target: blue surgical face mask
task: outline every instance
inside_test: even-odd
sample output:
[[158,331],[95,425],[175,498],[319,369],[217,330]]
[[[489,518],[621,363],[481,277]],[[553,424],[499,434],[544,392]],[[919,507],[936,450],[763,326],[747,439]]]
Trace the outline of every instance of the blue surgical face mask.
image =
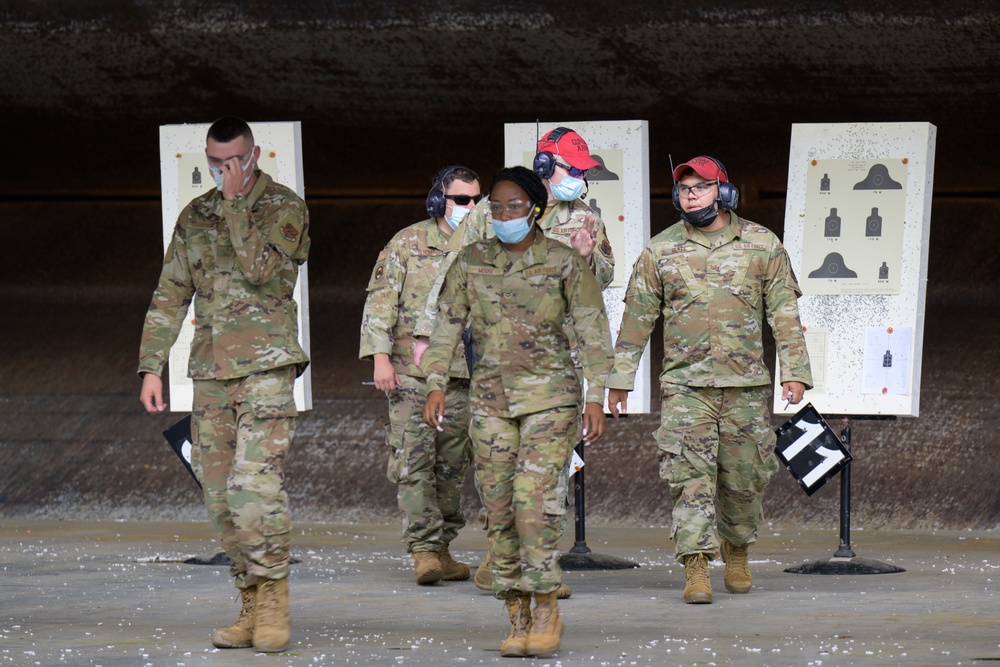
[[453,231],[456,229],[465,217],[471,210],[470,208],[464,208],[453,206],[452,209],[452,213],[445,218],[447,222]]
[[572,201],[579,198],[584,189],[585,183],[583,179],[575,178],[564,173],[562,180],[558,183],[549,183],[552,194],[555,199],[562,201]]
[[[210,165],[210,172],[219,192],[223,191],[224,179],[224,175],[221,169]],[[253,161],[253,151],[251,151],[250,157],[247,163],[242,166],[242,170],[246,171]],[[244,189],[251,177],[253,172],[251,170],[246,176],[240,189]]]
[[492,227],[497,237],[502,243],[511,244],[516,244],[524,240],[530,231],[533,224],[528,222],[529,215],[515,219],[503,220],[492,218]]

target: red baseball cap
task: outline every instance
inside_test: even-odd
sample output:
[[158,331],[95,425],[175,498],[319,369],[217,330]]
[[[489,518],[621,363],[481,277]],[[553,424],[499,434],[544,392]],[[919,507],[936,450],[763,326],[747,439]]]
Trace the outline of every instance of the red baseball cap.
[[[590,156],[589,147],[583,138],[575,131],[564,128],[556,128],[542,137],[537,144],[537,152],[548,152],[563,158],[572,166],[581,169],[591,169],[602,165]],[[552,135],[556,135],[556,141],[551,140]]]
[[691,169],[703,178],[709,181],[717,180],[723,183],[728,182],[728,177],[726,172],[720,163],[716,160],[708,156],[699,156],[677,166],[673,172],[673,180],[678,181],[685,170]]

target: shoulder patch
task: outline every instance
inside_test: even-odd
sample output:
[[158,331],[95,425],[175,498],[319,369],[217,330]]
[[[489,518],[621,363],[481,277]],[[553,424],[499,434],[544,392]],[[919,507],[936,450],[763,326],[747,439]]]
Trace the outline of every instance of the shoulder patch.
[[300,235],[299,230],[295,226],[290,223],[287,223],[280,228],[280,232],[283,238],[290,242],[295,243],[297,242]]
[[371,275],[367,290],[371,291],[383,288],[387,285],[387,275],[386,258],[381,258],[375,266]]
[[612,249],[609,239],[605,238],[600,245],[600,251],[606,255],[611,255]]

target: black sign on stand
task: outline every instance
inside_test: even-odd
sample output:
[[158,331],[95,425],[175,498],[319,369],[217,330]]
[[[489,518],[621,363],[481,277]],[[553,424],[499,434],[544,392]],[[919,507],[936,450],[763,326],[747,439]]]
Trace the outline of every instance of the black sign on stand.
[[776,430],[779,437],[775,452],[809,496],[836,474],[840,473],[840,544],[833,556],[805,563],[799,566],[786,568],[785,572],[796,574],[886,574],[904,572],[903,568],[872,559],[858,557],[850,546],[850,477],[852,457],[850,453],[852,419],[895,419],[890,417],[847,416],[839,439],[811,403]]
[[852,456],[836,434],[829,426],[817,410],[809,403],[777,429],[777,443],[775,453],[799,484],[809,497],[836,475],[852,461]]

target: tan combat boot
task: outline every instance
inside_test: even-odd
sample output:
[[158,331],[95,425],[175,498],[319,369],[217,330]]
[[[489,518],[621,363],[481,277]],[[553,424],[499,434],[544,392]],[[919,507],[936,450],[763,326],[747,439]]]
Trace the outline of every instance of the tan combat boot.
[[752,586],[752,575],[749,567],[748,550],[749,544],[738,547],[724,540],[721,546],[721,554],[725,564],[724,584],[729,593],[740,594],[748,593]]
[[477,569],[474,580],[476,588],[486,591],[493,591],[492,554],[488,551]]
[[550,657],[559,649],[561,637],[563,633],[563,624],[559,613],[557,601],[557,590],[544,594],[534,593],[535,606],[531,614],[531,622],[525,652],[528,656]]
[[254,625],[254,611],[257,595],[257,587],[253,586],[245,589],[240,589],[238,596],[242,604],[238,619],[230,627],[215,629],[212,634],[212,645],[219,648],[247,648],[252,646],[252,640]]
[[686,584],[683,595],[685,602],[695,604],[708,604],[712,602],[712,595],[707,556],[702,552],[685,556],[684,561]]
[[290,620],[288,610],[288,582],[286,577],[281,579],[258,579],[253,635],[253,645],[256,650],[263,652],[279,652],[286,648],[290,639]]
[[527,655],[526,651],[529,629],[531,622],[531,596],[523,593],[518,594],[512,593],[505,599],[505,607],[508,612],[511,624],[511,632],[501,645],[501,657],[522,657]]
[[443,572],[442,579],[448,581],[466,580],[470,578],[470,568],[465,564],[455,561],[451,555],[447,544],[438,554],[439,561]]
[[415,578],[418,584],[432,584],[440,580],[444,575],[444,571],[437,552],[425,551],[413,552]]

